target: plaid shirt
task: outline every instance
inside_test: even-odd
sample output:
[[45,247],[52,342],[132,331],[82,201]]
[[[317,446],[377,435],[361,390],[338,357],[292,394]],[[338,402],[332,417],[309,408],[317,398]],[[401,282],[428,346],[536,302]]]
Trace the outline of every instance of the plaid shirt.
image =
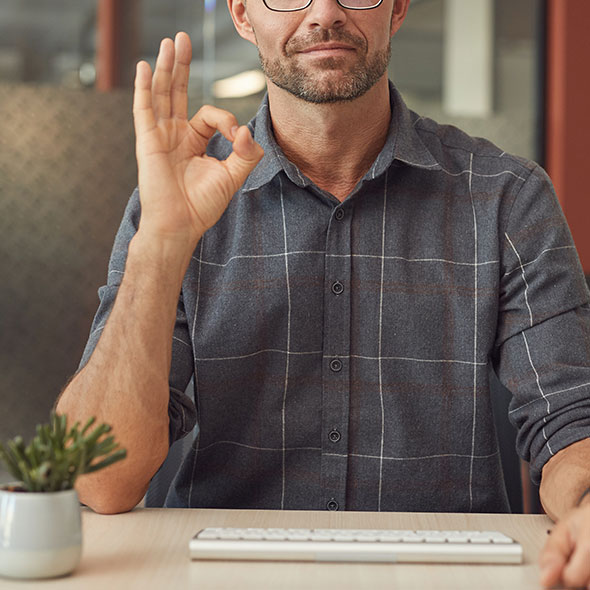
[[[219,223],[205,234],[195,250],[183,284],[174,332],[169,407],[171,442],[190,432],[197,420],[200,429],[169,494],[167,505],[194,507],[416,511],[503,511],[508,510],[492,413],[488,377],[490,365],[513,394],[509,418],[518,429],[518,453],[529,461],[536,481],[545,462],[561,448],[590,435],[590,327],[587,289],[569,231],[547,175],[535,164],[507,154],[485,140],[477,139],[409,111],[392,85],[392,117],[388,140],[369,171],[343,203],[314,185],[283,154],[273,138],[266,99],[250,125],[266,155],[234,197]],[[100,289],[101,302],[82,363],[86,362],[99,337],[123,276],[128,243],[138,227],[140,208],[137,190],[131,198],[115,243],[106,286]],[[218,135],[210,142],[209,153],[223,159],[232,148]],[[183,393],[194,376],[194,401]]]

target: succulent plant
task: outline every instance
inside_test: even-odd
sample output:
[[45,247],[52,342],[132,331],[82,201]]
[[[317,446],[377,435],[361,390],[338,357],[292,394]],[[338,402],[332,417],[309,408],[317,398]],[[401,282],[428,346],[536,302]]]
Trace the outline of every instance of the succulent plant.
[[22,485],[22,490],[30,492],[51,492],[72,489],[78,476],[100,470],[126,457],[126,450],[119,448],[112,435],[104,436],[112,430],[108,424],[102,424],[91,430],[91,426],[95,423],[96,417],[90,418],[81,430],[79,421],[68,430],[66,415],[59,415],[52,413],[48,424],[38,425],[36,429],[37,434],[26,447],[21,435],[9,441],[5,445],[0,444],[0,457],[6,465],[9,471]]

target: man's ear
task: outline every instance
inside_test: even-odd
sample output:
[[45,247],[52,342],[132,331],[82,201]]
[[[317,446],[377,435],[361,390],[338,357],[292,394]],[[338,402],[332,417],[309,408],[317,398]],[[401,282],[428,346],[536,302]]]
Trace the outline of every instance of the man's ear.
[[394,0],[393,10],[391,24],[390,37],[393,37],[397,32],[401,26],[406,17],[411,0]]
[[230,12],[236,30],[241,37],[256,45],[256,40],[254,31],[248,17],[246,5],[246,0],[227,0],[229,12]]

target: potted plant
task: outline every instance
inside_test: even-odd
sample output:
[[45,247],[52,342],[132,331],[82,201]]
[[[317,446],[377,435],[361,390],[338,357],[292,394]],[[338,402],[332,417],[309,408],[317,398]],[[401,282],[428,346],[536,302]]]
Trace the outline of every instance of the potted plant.
[[123,459],[126,454],[109,434],[111,427],[105,423],[91,429],[96,420],[91,417],[82,429],[78,422],[68,429],[66,416],[52,413],[48,424],[37,426],[36,435],[27,446],[19,435],[5,445],[0,444],[0,457],[17,481],[0,487],[0,575],[18,578],[39,578],[60,576],[71,572],[78,564],[81,552],[81,526],[80,507],[74,483],[80,475],[97,471]]

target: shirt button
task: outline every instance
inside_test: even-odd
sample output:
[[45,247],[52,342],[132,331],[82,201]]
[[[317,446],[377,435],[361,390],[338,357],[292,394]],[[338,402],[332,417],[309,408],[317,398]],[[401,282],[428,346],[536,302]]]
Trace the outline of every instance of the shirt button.
[[341,437],[341,435],[338,430],[334,429],[329,434],[329,438],[331,442],[336,443],[340,441]]
[[330,367],[333,372],[339,372],[341,371],[343,366],[342,362],[338,359],[333,359],[330,363]]
[[337,501],[336,500],[332,498],[327,502],[326,506],[329,511],[336,511],[339,509],[339,505]]
[[344,286],[339,281],[335,281],[332,285],[332,290],[334,294],[338,295],[342,294],[344,290]]
[[345,213],[343,209],[341,208],[340,208],[336,210],[335,215],[335,219],[338,221],[343,221],[341,220],[345,217]]

